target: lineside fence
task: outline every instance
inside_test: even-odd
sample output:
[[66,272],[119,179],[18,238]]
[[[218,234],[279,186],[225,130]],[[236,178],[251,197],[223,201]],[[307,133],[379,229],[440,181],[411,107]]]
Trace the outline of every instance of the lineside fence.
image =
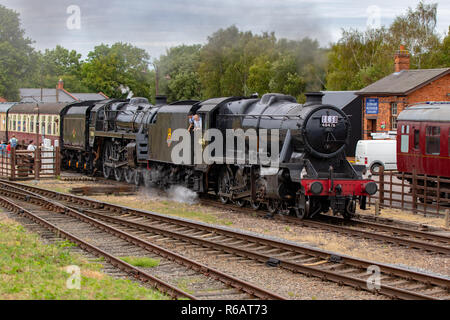
[[59,147],[51,148],[39,147],[34,151],[12,149],[9,153],[5,150],[4,152],[0,152],[0,177],[4,179],[15,180],[29,180],[45,178],[54,178],[60,175],[60,152]]
[[381,208],[390,208],[406,210],[426,215],[443,215],[446,209],[450,209],[450,178],[434,177],[414,173],[410,174],[393,171],[384,171],[382,167],[380,172],[371,178],[377,182],[378,188],[378,192],[374,195],[369,197],[368,202],[372,206],[378,201]]

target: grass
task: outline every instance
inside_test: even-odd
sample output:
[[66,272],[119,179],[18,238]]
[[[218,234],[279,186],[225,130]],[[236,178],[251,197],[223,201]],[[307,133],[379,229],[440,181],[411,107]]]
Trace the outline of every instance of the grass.
[[155,267],[159,265],[160,261],[159,259],[154,259],[146,257],[121,257],[122,260],[136,267],[140,267],[149,268]]
[[[100,300],[121,299],[127,300],[146,299],[155,300],[168,299],[164,295],[152,289],[144,287],[129,280],[115,279],[101,272],[102,265],[98,263],[90,263],[80,255],[72,253],[67,249],[74,245],[67,241],[56,244],[47,245],[42,243],[38,235],[27,232],[22,226],[11,220],[0,218],[0,300],[7,300],[45,300],[49,299],[62,300],[76,299],[87,300]],[[66,284],[71,275],[66,272],[66,268],[72,265],[79,266],[81,273],[81,289],[68,289]]]

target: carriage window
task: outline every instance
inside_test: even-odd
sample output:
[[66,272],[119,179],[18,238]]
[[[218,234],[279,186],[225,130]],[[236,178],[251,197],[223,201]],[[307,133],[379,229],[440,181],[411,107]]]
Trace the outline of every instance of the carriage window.
[[409,150],[409,125],[403,125],[401,129],[402,134],[401,137],[401,152],[403,153],[407,153]]
[[56,135],[58,134],[57,129],[57,121],[56,123],[57,119],[56,117],[57,116],[53,117],[53,134]]
[[46,120],[47,124],[47,134],[50,135],[52,134],[52,117],[48,116],[47,116]]
[[34,133],[34,116],[31,116],[30,121],[30,132],[33,133]]
[[426,130],[426,154],[430,154],[439,155],[440,153],[440,127],[427,127]]
[[419,145],[420,139],[419,141],[420,137],[420,130],[416,129],[414,131],[414,149],[419,149],[420,143]]
[[40,116],[40,130],[42,135],[45,135],[45,118],[44,116]]

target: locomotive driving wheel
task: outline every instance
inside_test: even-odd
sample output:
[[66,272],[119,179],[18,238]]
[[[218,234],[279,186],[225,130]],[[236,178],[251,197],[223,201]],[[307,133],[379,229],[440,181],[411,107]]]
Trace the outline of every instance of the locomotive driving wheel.
[[108,179],[111,175],[113,169],[111,168],[113,167],[108,166],[108,164],[112,155],[112,147],[111,143],[107,143],[105,146],[104,152],[103,155],[103,174],[106,179]]
[[119,182],[123,180],[124,176],[124,169],[120,168],[114,168],[114,176],[116,180],[117,181]]
[[135,185],[138,186],[142,185],[141,184],[142,178],[142,174],[140,170],[138,169],[135,170],[135,171],[133,180]]
[[127,183],[130,184],[134,183],[134,177],[136,173],[136,170],[131,168],[125,168],[124,171],[124,178]]
[[[230,189],[231,183],[230,175],[228,171],[229,170],[223,169],[219,177],[218,184],[218,190],[219,194],[228,194]],[[219,200],[220,200],[222,204],[224,204],[228,203],[230,199],[228,196],[220,195],[219,196]]]

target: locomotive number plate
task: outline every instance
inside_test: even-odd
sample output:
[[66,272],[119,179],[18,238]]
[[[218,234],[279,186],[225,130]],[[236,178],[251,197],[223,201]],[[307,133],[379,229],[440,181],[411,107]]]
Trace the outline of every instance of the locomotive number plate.
[[324,127],[335,127],[338,122],[338,116],[327,116],[325,115],[321,117],[321,126]]

